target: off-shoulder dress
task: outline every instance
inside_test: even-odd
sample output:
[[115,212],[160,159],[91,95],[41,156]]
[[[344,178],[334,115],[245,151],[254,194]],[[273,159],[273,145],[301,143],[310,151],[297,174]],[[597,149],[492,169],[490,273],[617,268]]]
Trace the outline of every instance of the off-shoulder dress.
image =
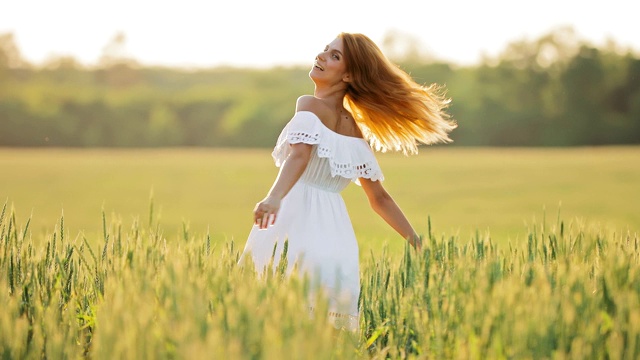
[[272,257],[274,246],[277,246],[273,266],[277,265],[282,253],[284,241],[288,241],[287,259],[289,272],[297,262],[298,271],[309,275],[312,285],[321,287],[329,300],[329,316],[336,326],[353,330],[358,329],[359,317],[358,302],[360,285],[359,272],[359,254],[357,241],[346,206],[340,193],[352,182],[359,184],[359,177],[379,181],[383,180],[382,172],[371,148],[365,139],[339,134],[326,127],[314,113],[306,111],[298,111],[282,130],[272,154],[276,167],[282,166],[290,153],[290,144],[303,143],[313,145],[312,155],[304,172],[289,192],[282,200],[275,224],[265,230],[253,225],[240,260],[241,264],[245,256],[251,256],[258,272],[265,271]]

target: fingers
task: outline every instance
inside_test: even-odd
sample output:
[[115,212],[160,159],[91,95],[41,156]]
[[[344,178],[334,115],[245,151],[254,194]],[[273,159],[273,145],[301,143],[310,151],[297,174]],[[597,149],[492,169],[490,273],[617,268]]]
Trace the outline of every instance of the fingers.
[[263,216],[265,215],[265,211],[261,205],[262,204],[257,204],[254,210],[254,223],[259,226],[261,226]]
[[265,229],[269,226],[274,225],[276,216],[275,214],[268,213],[264,213],[260,215],[256,215],[255,218],[254,223],[260,227],[260,229]]
[[258,205],[254,211],[254,224],[258,226],[261,229],[266,229],[269,225],[274,225],[276,218],[276,211],[269,209],[265,206]]
[[262,226],[263,218],[266,216],[268,216],[268,214],[261,211],[255,211],[254,214],[254,223],[260,227],[260,228],[264,227]]

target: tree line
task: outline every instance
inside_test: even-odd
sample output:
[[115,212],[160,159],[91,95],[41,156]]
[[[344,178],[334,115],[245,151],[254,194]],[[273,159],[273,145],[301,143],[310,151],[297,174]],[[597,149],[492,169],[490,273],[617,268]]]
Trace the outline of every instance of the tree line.
[[[86,66],[69,57],[58,57],[36,66],[24,60],[11,34],[0,34],[0,146],[11,147],[64,146],[69,147],[148,147],[171,146],[238,147],[271,147],[284,124],[292,117],[296,97],[313,92],[313,85],[308,76],[309,67],[274,67],[267,69],[217,67],[206,69],[190,69],[144,66],[123,55],[124,37],[115,37],[96,66]],[[629,144],[640,144],[640,59],[637,54],[612,42],[598,47],[578,38],[571,28],[558,28],[537,39],[524,39],[512,42],[496,57],[487,57],[474,66],[462,66],[427,58],[413,49],[393,54],[395,62],[421,84],[438,83],[444,85],[452,102],[449,110],[460,126],[451,134],[455,144],[465,146],[559,146]]]

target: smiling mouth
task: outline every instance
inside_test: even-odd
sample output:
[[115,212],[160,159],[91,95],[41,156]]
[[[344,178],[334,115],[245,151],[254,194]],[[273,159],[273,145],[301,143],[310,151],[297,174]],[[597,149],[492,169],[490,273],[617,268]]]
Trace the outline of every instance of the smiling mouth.
[[324,68],[319,65],[318,63],[314,63],[314,67],[320,70],[320,71],[324,71]]

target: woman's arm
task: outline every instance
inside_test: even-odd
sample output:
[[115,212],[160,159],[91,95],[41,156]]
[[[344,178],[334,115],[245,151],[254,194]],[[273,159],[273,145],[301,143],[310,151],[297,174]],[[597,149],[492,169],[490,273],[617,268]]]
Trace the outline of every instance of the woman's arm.
[[262,201],[258,203],[254,209],[254,223],[262,229],[274,224],[280,207],[280,202],[298,180],[304,171],[310,159],[312,149],[312,145],[301,143],[291,145],[291,152],[281,167],[277,177],[267,195]]
[[380,181],[374,181],[364,178],[360,178],[360,182],[365,193],[373,210],[379,215],[395,230],[413,246],[419,250],[422,246],[420,237],[415,231],[404,214],[389,193],[385,189]]

